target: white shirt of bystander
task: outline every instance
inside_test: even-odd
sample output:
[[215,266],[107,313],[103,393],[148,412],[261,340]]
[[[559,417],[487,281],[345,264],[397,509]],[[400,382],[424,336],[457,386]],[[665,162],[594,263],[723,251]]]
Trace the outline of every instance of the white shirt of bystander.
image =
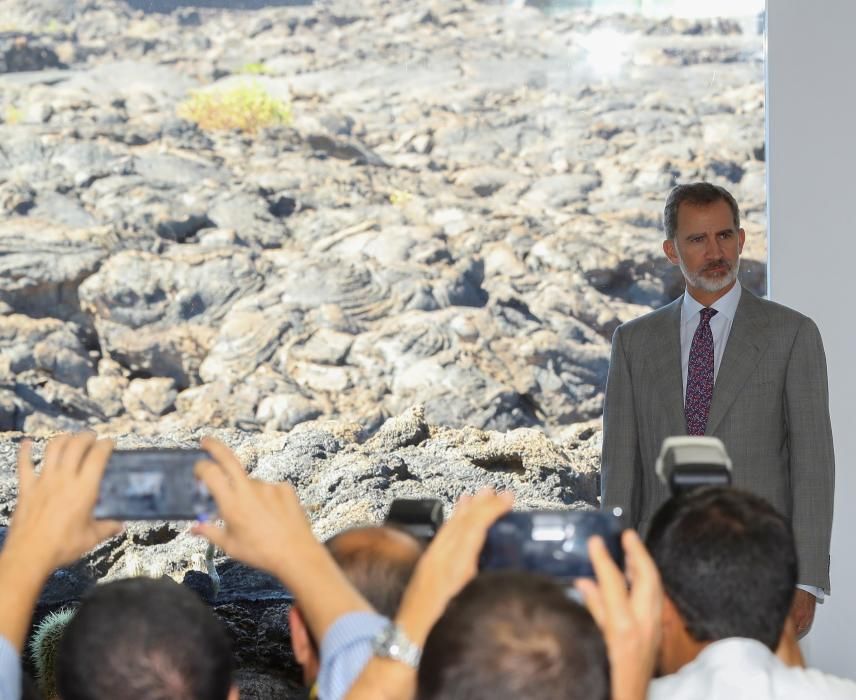
[[856,700],[856,683],[812,669],[787,666],[759,641],[745,638],[729,638],[711,643],[692,661],[675,673],[652,681],[649,686],[647,700],[809,700]]

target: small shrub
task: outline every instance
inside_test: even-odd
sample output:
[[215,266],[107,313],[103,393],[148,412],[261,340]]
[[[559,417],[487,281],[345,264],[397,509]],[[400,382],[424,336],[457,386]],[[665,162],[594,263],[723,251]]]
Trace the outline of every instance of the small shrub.
[[401,190],[395,190],[389,195],[389,199],[390,203],[394,206],[403,206],[410,202],[412,198],[412,196],[409,192]]
[[179,116],[194,122],[202,129],[210,131],[227,130],[239,130],[252,134],[265,127],[290,124],[292,119],[292,113],[290,105],[272,97],[262,86],[256,83],[250,83],[223,90],[194,92],[189,99],[180,105],[178,111]]
[[8,105],[5,111],[4,118],[5,123],[11,125],[15,125],[21,122],[23,118],[23,111],[14,105]]
[[252,63],[248,63],[241,67],[239,72],[243,74],[254,75],[266,75],[269,71],[265,64],[260,62],[256,62]]

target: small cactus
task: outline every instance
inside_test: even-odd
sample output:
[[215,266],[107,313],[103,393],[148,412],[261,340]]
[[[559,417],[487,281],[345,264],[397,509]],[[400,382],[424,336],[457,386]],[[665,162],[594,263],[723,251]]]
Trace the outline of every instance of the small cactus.
[[30,651],[36,672],[36,680],[43,696],[49,700],[57,697],[55,669],[59,644],[65,630],[75,613],[74,608],[64,608],[49,614],[43,619],[36,629],[30,643]]

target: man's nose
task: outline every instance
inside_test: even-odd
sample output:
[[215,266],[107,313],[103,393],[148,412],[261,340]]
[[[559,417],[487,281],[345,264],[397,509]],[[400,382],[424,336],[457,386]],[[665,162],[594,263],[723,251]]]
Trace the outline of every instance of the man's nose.
[[705,244],[705,254],[707,258],[714,259],[721,257],[722,253],[720,242],[714,237],[707,237]]

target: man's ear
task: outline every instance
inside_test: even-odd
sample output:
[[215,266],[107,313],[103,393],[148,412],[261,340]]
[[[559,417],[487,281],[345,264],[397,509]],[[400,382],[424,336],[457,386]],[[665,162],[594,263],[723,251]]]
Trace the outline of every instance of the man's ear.
[[742,250],[745,242],[745,230],[741,227],[738,231],[738,240],[739,244],[738,249],[738,254],[742,254]]
[[312,646],[307,629],[297,608],[293,606],[288,610],[288,623],[291,636],[291,642],[294,655],[298,663],[303,666],[309,662],[313,654]]
[[663,241],[663,250],[666,256],[673,265],[679,265],[679,260],[675,243],[675,239],[671,238],[668,238]]
[[227,698],[227,700],[239,700],[239,691],[238,686],[233,684],[230,688]]

